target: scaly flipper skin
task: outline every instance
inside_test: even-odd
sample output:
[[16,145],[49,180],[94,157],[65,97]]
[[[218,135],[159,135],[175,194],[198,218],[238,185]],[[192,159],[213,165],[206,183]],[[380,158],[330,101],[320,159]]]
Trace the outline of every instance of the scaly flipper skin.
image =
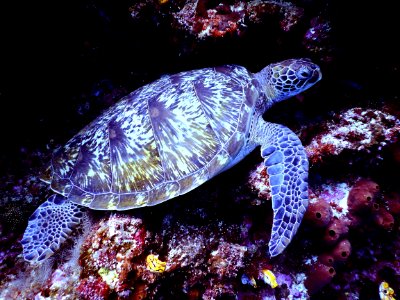
[[78,205],[60,195],[52,195],[48,200],[38,207],[29,219],[27,228],[21,241],[23,248],[23,255],[25,260],[32,262],[40,262],[51,256],[70,235],[75,227],[80,224],[82,220],[84,207]]
[[281,253],[288,245],[297,231],[308,205],[308,162],[305,150],[296,134],[283,125],[271,123],[263,121],[259,123],[259,129],[264,138],[260,137],[261,142],[261,154],[264,159],[264,163],[267,168],[272,197],[272,205],[274,214],[269,250],[271,257],[275,256]]

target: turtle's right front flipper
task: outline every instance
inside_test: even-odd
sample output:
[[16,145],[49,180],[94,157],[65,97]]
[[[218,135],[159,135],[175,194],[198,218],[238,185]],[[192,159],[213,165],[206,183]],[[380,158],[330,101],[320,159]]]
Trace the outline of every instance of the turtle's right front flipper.
[[46,259],[59,249],[61,244],[68,238],[74,228],[81,223],[83,215],[83,208],[60,195],[52,195],[43,204],[38,207],[29,219],[28,224],[21,241],[23,248],[23,255],[25,260],[32,262],[40,262]]
[[270,255],[275,256],[281,253],[288,245],[297,231],[299,227],[308,204],[308,161],[305,150],[296,134],[283,125],[260,121],[258,131],[258,141],[261,145],[261,154],[264,159],[264,163],[267,168],[272,197],[272,206],[274,213],[273,223],[269,248]]

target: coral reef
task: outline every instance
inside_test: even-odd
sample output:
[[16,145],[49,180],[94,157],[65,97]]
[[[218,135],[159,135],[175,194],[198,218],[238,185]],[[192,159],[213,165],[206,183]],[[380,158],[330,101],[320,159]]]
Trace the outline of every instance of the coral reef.
[[[21,249],[17,241],[22,237],[3,233],[4,248],[2,252],[2,297],[16,297],[44,299],[48,297],[61,298],[67,295],[82,299],[156,299],[163,298],[216,299],[228,297],[271,297],[307,299],[318,298],[328,294],[334,297],[348,293],[358,298],[370,292],[366,287],[372,285],[376,287],[384,281],[389,283],[394,292],[400,285],[400,275],[398,261],[400,241],[398,237],[399,191],[385,184],[381,179],[369,178],[354,175],[321,181],[312,177],[309,188],[310,204],[299,234],[285,252],[272,260],[266,255],[271,217],[268,176],[262,163],[238,168],[238,182],[233,181],[223,188],[212,184],[207,189],[217,188],[207,196],[200,191],[168,203],[163,207],[134,211],[130,214],[112,214],[85,226],[83,233],[72,248],[56,257],[57,265],[50,262],[41,268],[26,265],[19,254]],[[228,202],[232,211],[240,211],[240,215],[232,214],[222,215]],[[375,143],[370,143],[364,150],[374,149]],[[225,189],[233,189],[235,193],[225,194]],[[313,166],[324,165],[324,159]],[[374,292],[377,298],[379,294],[377,287]],[[202,201],[189,204],[197,198]],[[377,154],[372,151],[367,151],[372,156]],[[360,286],[357,281],[366,283]],[[337,157],[340,153],[331,153]]]
[[[373,4],[368,14],[360,14],[359,7],[368,8],[368,4],[308,1],[284,1],[135,0],[129,3],[102,1],[64,2],[47,27],[56,28],[57,34],[42,35],[47,29],[33,24],[44,15],[39,1],[25,10],[18,9],[17,18],[27,32],[33,32],[35,49],[24,43],[14,53],[19,53],[5,77],[10,78],[20,69],[15,86],[1,90],[3,140],[0,161],[0,299],[333,299],[397,299],[400,293],[400,192],[397,175],[400,164],[400,107],[398,103],[398,48],[391,44],[394,35],[391,31],[398,10]],[[256,71],[266,61],[295,56],[306,56],[321,63],[324,77],[319,88],[287,102],[270,112],[271,122],[281,121],[296,132],[306,147],[310,162],[309,194],[310,204],[298,233],[284,253],[272,259],[267,256],[272,216],[268,176],[257,149],[252,157],[198,189],[158,206],[111,214],[90,211],[91,219],[54,258],[39,266],[27,264],[22,258],[20,241],[28,219],[34,209],[52,193],[37,177],[49,154],[102,110],[132,89],[168,72],[228,62],[243,64]],[[71,39],[54,25],[56,19],[65,27],[72,29]],[[61,75],[70,79],[62,85],[59,79]],[[377,19],[380,10],[385,10],[383,20]],[[10,41],[4,41],[5,48],[16,41]],[[378,40],[370,33],[379,31]],[[47,76],[38,74],[42,67]],[[50,62],[51,68],[45,66],[45,59]]]
[[309,205],[306,213],[304,217],[305,221],[310,223],[318,227],[324,227],[328,225],[328,224],[331,220],[333,214],[329,203],[323,200],[324,199],[311,198],[309,202]]
[[334,268],[332,266],[328,266],[317,262],[310,267],[310,269],[307,274],[307,277],[304,284],[310,294],[314,294],[320,290],[326,285],[331,282],[336,273]]
[[[227,36],[240,36],[252,25],[266,22],[269,19],[276,19],[282,31],[290,31],[299,21],[303,17],[304,9],[297,7],[291,2],[265,1],[254,0],[249,2],[245,1],[214,1],[198,0],[176,1],[175,0],[154,2],[150,1],[135,3],[130,8],[131,16],[135,19],[143,18],[143,16],[151,10],[155,16],[161,11],[165,13],[161,18],[165,18],[170,19],[172,24],[177,28],[199,39],[210,38],[221,38]],[[166,9],[166,2],[171,2],[169,7],[170,9]]]
[[112,215],[109,219],[100,221],[86,239],[82,247],[79,262],[82,267],[82,277],[86,279],[79,284],[78,289],[82,295],[90,295],[97,290],[104,294],[108,294],[112,291],[119,292],[123,292],[130,289],[131,274],[133,269],[132,260],[139,256],[143,253],[146,243],[146,238],[147,234],[142,222],[142,220],[118,215]]
[[312,53],[317,53],[320,55],[321,59],[328,62],[333,59],[334,53],[331,37],[332,26],[331,26],[330,22],[324,19],[320,16],[313,18],[310,22],[310,27],[305,33],[303,41],[303,45]]
[[359,154],[372,152],[376,153],[378,159],[382,148],[394,143],[398,140],[400,132],[400,120],[394,116],[379,110],[369,109],[363,109],[358,107],[350,109],[344,112],[335,114],[333,122],[328,122],[325,127],[326,131],[316,135],[306,148],[309,158],[312,163],[320,162],[330,156],[336,156],[340,154],[345,150],[357,151]]

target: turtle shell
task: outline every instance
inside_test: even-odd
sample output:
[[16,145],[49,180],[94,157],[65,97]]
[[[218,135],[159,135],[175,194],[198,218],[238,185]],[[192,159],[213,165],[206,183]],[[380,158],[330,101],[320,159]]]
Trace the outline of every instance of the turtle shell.
[[51,184],[51,188],[76,203],[93,209],[108,210],[122,210],[145,206],[153,205],[185,193],[195,188],[237,161],[245,142],[245,137],[249,129],[255,104],[259,94],[252,76],[243,66],[224,66],[184,72],[163,77],[130,93],[92,122],[53,154],[51,162],[42,179]]

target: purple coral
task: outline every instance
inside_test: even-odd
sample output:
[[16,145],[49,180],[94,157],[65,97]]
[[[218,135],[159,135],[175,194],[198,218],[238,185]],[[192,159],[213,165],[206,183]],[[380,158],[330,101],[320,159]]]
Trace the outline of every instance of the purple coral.
[[307,49],[309,51],[313,53],[319,54],[323,60],[328,61],[332,60],[333,52],[333,47],[332,43],[331,38],[332,27],[330,22],[323,19],[323,18],[319,16],[314,18],[310,22],[310,26],[304,35],[303,44]]

